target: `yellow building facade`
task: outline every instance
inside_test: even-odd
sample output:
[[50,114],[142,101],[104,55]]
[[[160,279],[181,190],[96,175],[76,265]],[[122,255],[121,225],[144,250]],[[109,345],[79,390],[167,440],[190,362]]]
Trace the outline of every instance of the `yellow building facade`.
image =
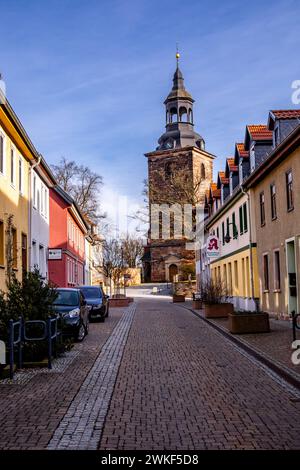
[[209,235],[213,235],[217,237],[219,242],[219,254],[215,258],[202,260],[202,266],[205,266],[210,272],[212,279],[221,279],[226,287],[230,301],[234,304],[235,310],[248,311],[254,311],[258,302],[259,296],[259,281],[257,257],[257,250],[255,236],[255,228],[253,218],[250,213],[251,204],[250,193],[244,195],[240,189],[223,204],[223,205],[207,223],[207,230]]
[[21,281],[23,271],[27,270],[29,261],[28,250],[30,219],[30,169],[37,160],[38,155],[21,124],[8,102],[4,101],[0,106],[0,289],[6,291],[6,283],[10,272],[14,272],[17,278]]

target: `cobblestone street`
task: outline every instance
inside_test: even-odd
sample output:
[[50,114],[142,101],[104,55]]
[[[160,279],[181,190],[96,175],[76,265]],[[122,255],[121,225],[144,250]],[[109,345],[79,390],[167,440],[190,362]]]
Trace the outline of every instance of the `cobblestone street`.
[[105,324],[92,324],[89,335],[83,343],[76,345],[68,361],[52,372],[38,372],[13,384],[0,384],[0,448],[5,449],[147,449],[187,450],[192,449],[300,449],[300,393],[234,345],[206,323],[187,310],[171,303],[169,298],[145,296],[126,309],[111,309],[111,314]]

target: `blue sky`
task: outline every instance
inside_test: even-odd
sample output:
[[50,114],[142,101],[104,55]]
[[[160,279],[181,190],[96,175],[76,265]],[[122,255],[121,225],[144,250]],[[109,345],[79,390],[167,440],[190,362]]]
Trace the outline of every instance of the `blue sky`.
[[300,38],[299,32],[300,2],[292,0],[243,2],[239,1],[155,0],[85,0],[43,0],[0,0],[1,35],[0,68],[6,82],[7,96],[36,146],[49,163],[55,163],[63,156],[86,164],[103,175],[105,184],[103,196],[105,208],[110,208],[116,195],[127,195],[131,204],[139,199],[143,180],[147,172],[145,152],[155,149],[158,138],[164,131],[164,112],[163,101],[170,89],[175,66],[175,50],[177,41],[181,52],[181,68],[184,74],[186,86],[196,100],[194,116],[196,128],[205,138],[207,150],[218,156],[214,171],[224,168],[224,159],[232,154],[235,141],[243,139],[245,123],[266,123],[268,109],[296,107],[291,102],[291,82],[300,78],[299,62]]

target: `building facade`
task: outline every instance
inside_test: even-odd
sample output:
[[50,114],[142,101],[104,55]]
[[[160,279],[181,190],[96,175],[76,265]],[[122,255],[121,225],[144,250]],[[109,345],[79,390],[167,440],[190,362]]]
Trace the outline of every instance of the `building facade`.
[[[293,311],[299,312],[299,297],[300,225],[297,208],[300,203],[299,196],[300,148],[300,110],[270,111],[267,125],[256,125],[246,126],[245,141],[236,144],[234,156],[227,159],[224,172],[219,172],[217,181],[206,194],[205,203],[206,215],[204,240],[197,255],[197,272],[198,288],[201,289],[201,281],[209,276],[215,279],[221,279],[226,286],[230,301],[234,304],[236,310],[262,310],[281,318],[289,317]],[[218,253],[210,258],[208,243],[210,235],[216,237],[218,244]]]
[[300,310],[300,214],[300,110],[289,110],[287,111],[270,111],[268,125],[273,134],[273,147],[267,158],[250,176],[245,183],[247,190],[251,191],[256,227],[260,301],[261,309],[279,318],[288,318],[294,310],[297,314]]
[[50,218],[49,209],[49,189],[56,184],[53,174],[43,158],[41,156],[38,163],[32,167],[31,176],[31,206],[30,233],[31,237],[30,254],[30,270],[38,269],[41,275],[45,280],[48,279],[48,258],[49,236],[50,229],[49,222]]
[[[154,282],[165,281],[173,281],[175,276],[180,276],[182,268],[186,265],[195,266],[195,250],[186,244],[194,237],[191,233],[187,234],[183,222],[185,205],[191,206],[194,211],[196,203],[204,208],[205,192],[208,188],[212,180],[212,164],[214,156],[206,151],[204,139],[194,130],[193,105],[194,101],[189,92],[185,89],[183,76],[177,63],[177,67],[173,79],[173,88],[164,102],[166,109],[166,130],[158,141],[158,146],[155,151],[145,154],[148,160],[149,206],[150,231],[148,243],[143,260],[143,269],[148,279]],[[179,223],[179,227],[175,224]]]
[[30,177],[31,167],[38,161],[39,155],[7,100],[0,100],[0,221],[0,289],[5,291],[7,282],[11,272],[15,275],[18,280],[22,280],[22,274],[27,271],[29,264],[28,248],[30,236]]
[[60,287],[73,287],[84,284],[85,264],[85,236],[87,235],[89,227],[79,210],[74,200],[63,191],[58,185],[50,189],[50,226],[49,249],[48,263],[49,275],[49,280]]

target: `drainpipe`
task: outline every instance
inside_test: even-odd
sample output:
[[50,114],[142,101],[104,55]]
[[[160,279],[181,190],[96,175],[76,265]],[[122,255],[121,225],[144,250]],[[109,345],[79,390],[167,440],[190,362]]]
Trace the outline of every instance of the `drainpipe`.
[[249,242],[250,262],[250,276],[251,294],[251,298],[253,299],[255,306],[255,312],[258,312],[259,308],[258,307],[258,303],[255,297],[254,285],[253,266],[253,260],[252,239],[252,232],[251,213],[250,195],[241,185],[241,190],[244,195],[246,195],[248,201],[249,215]]
[[32,197],[31,190],[32,186],[31,181],[31,172],[40,164],[42,156],[39,153],[38,159],[33,165],[29,167],[28,190],[29,206],[28,204],[29,209],[28,218],[28,228],[29,248],[28,252],[29,256],[29,264],[31,268],[31,259],[32,239],[31,241],[32,233]]

